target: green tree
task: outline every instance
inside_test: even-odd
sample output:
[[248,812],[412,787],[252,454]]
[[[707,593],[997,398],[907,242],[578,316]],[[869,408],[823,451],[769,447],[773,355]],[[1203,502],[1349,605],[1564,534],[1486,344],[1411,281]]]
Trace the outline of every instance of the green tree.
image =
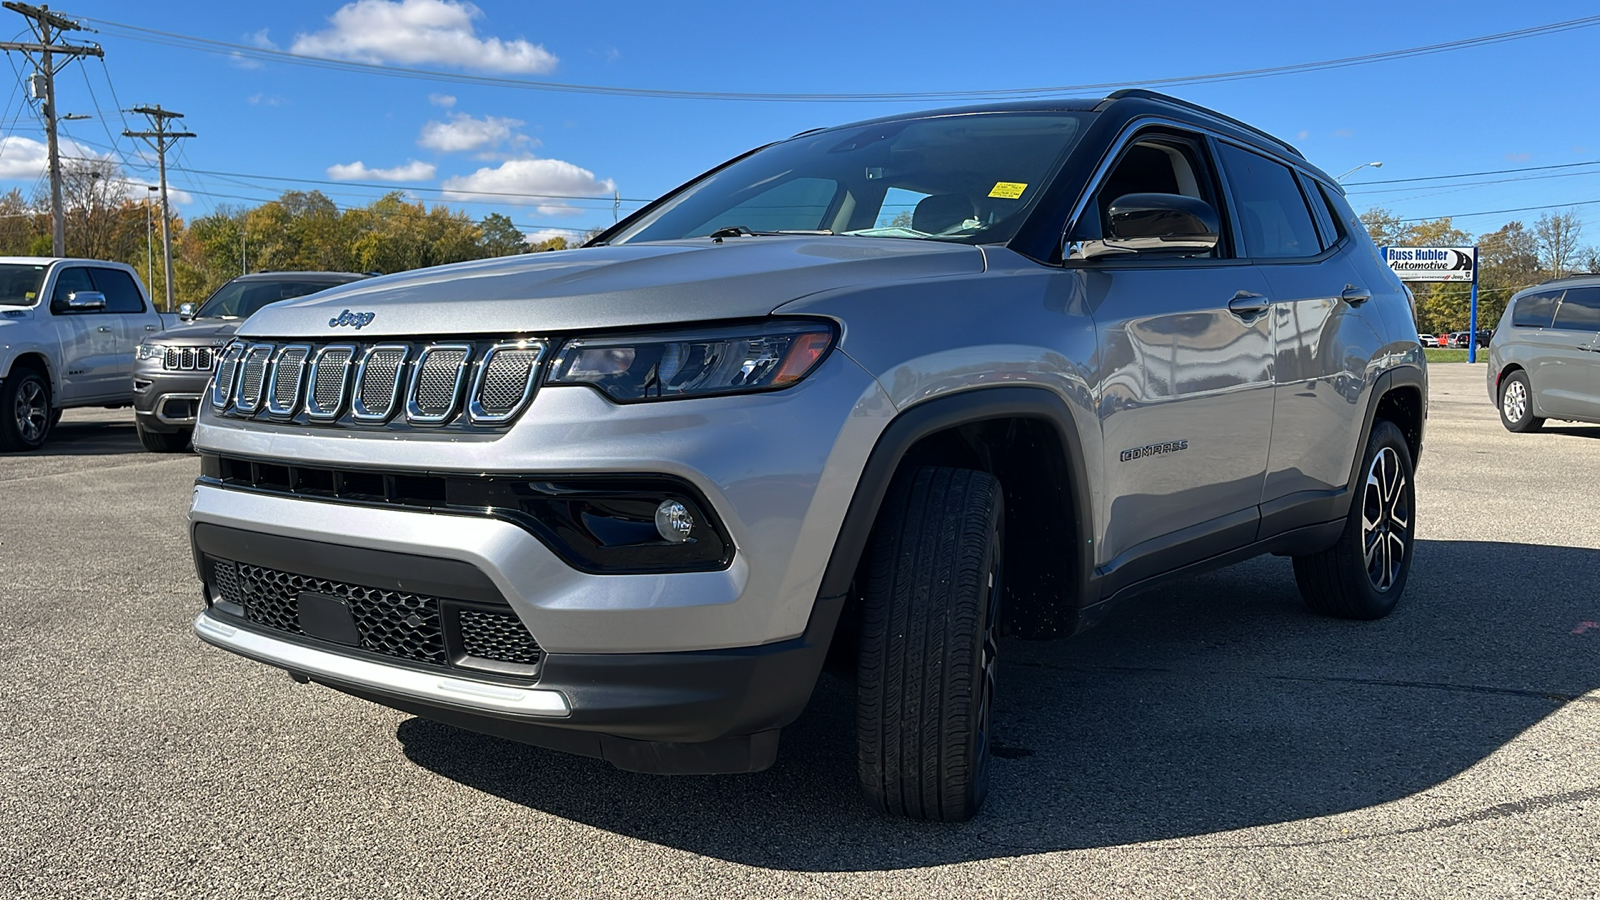
[[486,256],[495,257],[521,254],[529,251],[529,246],[525,235],[515,227],[510,218],[498,213],[491,213],[483,219],[481,224],[482,236],[482,248]]

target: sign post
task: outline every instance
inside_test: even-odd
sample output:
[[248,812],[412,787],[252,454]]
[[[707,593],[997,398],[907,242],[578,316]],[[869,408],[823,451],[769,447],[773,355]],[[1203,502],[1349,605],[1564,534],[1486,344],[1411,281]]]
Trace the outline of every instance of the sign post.
[[1468,362],[1476,362],[1478,323],[1478,247],[1463,248],[1419,247],[1384,247],[1383,251],[1386,262],[1402,281],[1441,283],[1471,283],[1469,326]]

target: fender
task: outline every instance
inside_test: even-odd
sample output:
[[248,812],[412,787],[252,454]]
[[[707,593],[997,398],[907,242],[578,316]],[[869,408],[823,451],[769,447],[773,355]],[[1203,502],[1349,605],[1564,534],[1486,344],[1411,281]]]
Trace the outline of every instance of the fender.
[[819,597],[838,597],[847,594],[891,481],[907,451],[922,438],[953,427],[996,419],[1017,418],[1040,420],[1052,427],[1068,457],[1065,461],[1077,546],[1069,550],[1076,555],[1078,576],[1077,593],[1080,607],[1099,599],[1092,594],[1092,524],[1085,456],[1069,404],[1057,393],[1042,387],[997,386],[976,388],[918,403],[901,412],[882,432],[863,469],[823,577]]
[[8,377],[17,358],[23,355],[35,355],[44,361],[45,376],[50,385],[53,398],[60,398],[61,387],[52,350],[35,342],[26,344],[0,345],[0,380]]

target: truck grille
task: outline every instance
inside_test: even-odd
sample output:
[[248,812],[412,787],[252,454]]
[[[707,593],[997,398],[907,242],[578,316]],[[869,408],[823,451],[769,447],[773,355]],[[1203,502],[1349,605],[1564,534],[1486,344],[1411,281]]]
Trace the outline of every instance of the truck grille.
[[255,565],[212,558],[212,588],[220,599],[241,607],[247,620],[267,629],[301,636],[299,597],[303,591],[341,598],[352,611],[362,650],[392,658],[435,666],[474,669],[532,677],[542,656],[542,649],[510,607],[495,608],[410,592],[384,589],[301,575]]
[[163,369],[170,371],[211,371],[215,364],[217,353],[212,347],[184,347],[168,346],[163,357]]
[[346,343],[322,344],[235,341],[223,353],[209,397],[214,412],[243,419],[265,414],[275,419],[327,425],[489,428],[506,425],[528,405],[536,387],[547,346],[544,341],[521,338],[509,340],[477,340],[438,342],[422,340],[396,341],[362,345]]

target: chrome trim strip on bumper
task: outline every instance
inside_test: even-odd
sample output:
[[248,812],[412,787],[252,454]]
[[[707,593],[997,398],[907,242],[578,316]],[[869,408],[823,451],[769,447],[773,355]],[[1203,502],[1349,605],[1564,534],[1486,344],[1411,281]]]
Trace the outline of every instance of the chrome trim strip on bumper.
[[524,718],[563,718],[571,715],[571,708],[565,696],[556,690],[519,687],[434,674],[349,657],[266,636],[226,624],[205,611],[193,623],[196,635],[207,643],[252,659],[304,674],[387,694],[488,713]]
[[194,425],[196,421],[196,416],[192,415],[185,417],[169,417],[165,411],[166,404],[172,400],[187,400],[193,402],[195,411],[197,412],[203,396],[202,394],[187,393],[173,393],[160,396],[154,405],[155,415],[158,420],[165,424],[172,425]]

